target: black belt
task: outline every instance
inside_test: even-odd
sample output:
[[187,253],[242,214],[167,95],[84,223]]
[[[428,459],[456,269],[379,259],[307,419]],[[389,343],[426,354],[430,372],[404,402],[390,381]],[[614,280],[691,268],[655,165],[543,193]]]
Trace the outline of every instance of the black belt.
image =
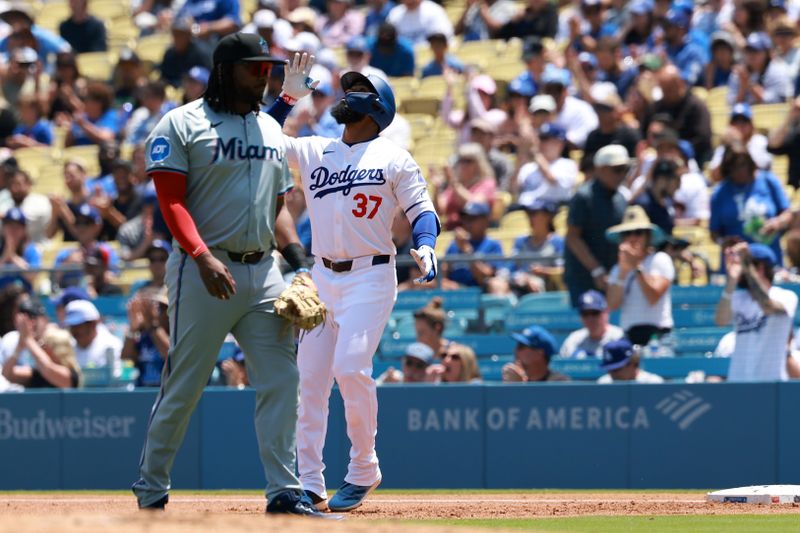
[[[248,251],[240,253],[226,251],[227,255],[231,261],[244,264],[255,264],[261,261],[265,253],[264,251]],[[183,254],[187,254],[181,247],[179,251]]]
[[[353,265],[353,260],[335,262],[323,257],[322,260],[324,266],[335,272],[347,272],[351,270]],[[372,266],[378,265],[387,264],[391,261],[391,255],[377,255],[372,257]]]

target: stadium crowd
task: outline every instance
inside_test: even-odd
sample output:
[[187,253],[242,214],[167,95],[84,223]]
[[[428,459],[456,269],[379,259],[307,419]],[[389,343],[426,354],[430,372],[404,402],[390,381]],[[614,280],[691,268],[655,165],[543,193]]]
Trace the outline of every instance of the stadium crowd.
[[[172,242],[145,169],[144,139],[165,112],[201,96],[210,76],[210,53],[220,36],[238,30],[259,34],[278,58],[304,52],[317,56],[311,75],[320,82],[310,98],[299,101],[284,125],[286,134],[336,136],[343,130],[329,112],[341,95],[339,76],[350,69],[389,78],[402,111],[384,134],[413,153],[424,172],[442,223],[440,290],[478,287],[483,293],[513,302],[532,294],[566,291],[584,326],[561,341],[537,324],[513,333],[514,359],[501,368],[504,382],[565,381],[570,377],[550,369],[551,358],[597,358],[606,373],[599,381],[659,382],[661,378],[640,368],[641,357],[662,350],[669,355],[674,324],[671,291],[675,285],[725,284],[715,318],[719,327],[735,326],[738,343],[727,338],[719,353],[732,356],[731,380],[786,379],[800,376],[789,346],[798,297],[778,284],[796,281],[800,257],[800,218],[790,204],[800,181],[800,25],[800,4],[795,0],[473,0],[442,5],[432,0],[254,0],[143,0],[130,3],[101,0],[44,1],[0,5],[0,215],[2,219],[0,298],[1,389],[81,386],[85,369],[112,368],[117,379],[134,366],[136,386],[157,386],[170,343],[164,271]],[[448,314],[438,299],[414,313],[416,337],[398,366],[382,373],[380,382],[475,382],[481,379],[478,357],[468,346],[442,338]],[[212,382],[239,387],[248,385],[242,355],[235,347],[221,360]],[[310,224],[300,186],[285,197],[305,247],[312,251]],[[106,322],[94,302],[107,298],[127,298],[125,319]],[[411,248],[411,232],[405,217],[397,215],[392,233],[400,258]],[[398,265],[399,290],[430,290],[412,285],[416,266]],[[264,103],[268,106],[281,91],[282,68],[273,68]],[[49,316],[42,299],[49,299],[56,316]]]

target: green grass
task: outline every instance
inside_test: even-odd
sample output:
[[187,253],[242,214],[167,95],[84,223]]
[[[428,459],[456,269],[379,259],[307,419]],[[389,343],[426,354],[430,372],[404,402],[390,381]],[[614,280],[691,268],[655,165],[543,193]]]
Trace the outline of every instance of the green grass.
[[419,522],[428,525],[466,526],[476,528],[485,528],[540,532],[590,533],[753,533],[800,532],[800,516],[788,515],[717,515],[651,516],[592,516],[534,519],[486,519],[434,520]]

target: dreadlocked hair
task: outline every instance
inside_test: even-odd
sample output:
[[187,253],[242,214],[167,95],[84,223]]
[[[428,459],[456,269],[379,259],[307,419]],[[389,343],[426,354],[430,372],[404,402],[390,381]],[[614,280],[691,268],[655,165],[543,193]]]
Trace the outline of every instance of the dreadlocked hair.
[[[238,101],[236,92],[233,81],[233,63],[219,63],[213,66],[206,90],[203,94],[204,99],[215,112],[236,113],[234,104]],[[255,101],[251,103],[251,111],[258,111],[260,101]]]

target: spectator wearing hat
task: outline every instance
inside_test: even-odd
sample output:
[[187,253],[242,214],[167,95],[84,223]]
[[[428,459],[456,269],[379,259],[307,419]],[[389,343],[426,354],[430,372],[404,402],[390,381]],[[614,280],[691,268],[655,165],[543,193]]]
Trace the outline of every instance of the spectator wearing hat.
[[[730,116],[729,126],[724,143],[737,142],[745,145],[758,169],[770,170],[772,163],[772,155],[767,151],[768,141],[767,137],[756,132],[753,122],[753,118],[751,106],[745,103],[740,103],[733,106]],[[723,158],[725,147],[723,143],[715,149],[714,154],[709,164],[709,168],[713,182],[718,182],[722,177],[718,171]]]
[[[523,46],[522,59],[526,66],[526,70],[511,81],[516,82],[521,86],[528,87],[534,96],[539,92],[541,85],[541,79],[547,64],[546,50],[540,38],[533,37],[525,40]],[[555,111],[555,103],[553,107]]]
[[407,346],[402,361],[402,370],[398,370],[391,366],[375,380],[378,385],[390,383],[420,383],[428,381],[427,370],[433,362],[434,352],[429,345],[419,342],[415,342]]
[[728,88],[728,103],[732,106],[737,103],[760,104],[778,103],[787,101],[793,94],[794,88],[787,65],[781,61],[772,59],[772,41],[765,32],[756,32],[748,35],[744,51],[742,63],[736,65],[730,78]]
[[749,242],[760,242],[769,245],[777,258],[777,264],[782,265],[782,251],[780,245],[780,237],[783,229],[782,220],[791,213],[789,201],[783,188],[777,178],[770,172],[759,171],[748,150],[743,144],[735,142],[725,146],[725,151],[719,168],[722,180],[713,191],[711,199],[711,214],[709,229],[713,238],[723,245],[743,239]]
[[736,45],[732,36],[726,32],[721,31],[713,34],[711,41],[711,59],[706,65],[704,71],[704,85],[707,90],[717,87],[724,86],[728,86],[732,72],[737,60],[736,53]]
[[620,145],[609,145],[602,148],[595,154],[593,179],[587,181],[579,187],[569,204],[566,240],[564,281],[569,291],[573,307],[578,307],[580,295],[594,288],[604,291],[607,287],[608,271],[615,264],[617,257],[617,245],[606,240],[605,233],[608,228],[621,222],[626,205],[625,197],[618,191],[630,169],[630,158],[626,149]]
[[368,37],[376,37],[379,27],[385,22],[390,12],[397,4],[391,0],[367,0],[368,9],[366,13],[365,22],[364,35]]
[[122,342],[107,329],[101,322],[99,312],[92,302],[85,300],[75,300],[66,305],[64,325],[69,329],[75,343],[75,353],[78,364],[82,369],[90,367],[98,368],[113,365],[115,375],[119,366]]
[[444,331],[446,324],[446,313],[443,307],[443,302],[442,298],[437,296],[432,298],[426,305],[414,311],[416,341],[424,344],[428,346],[432,349],[435,358],[441,359],[451,341],[444,337]]
[[352,8],[352,0],[326,0],[326,13],[317,18],[315,31],[325,47],[335,47],[345,45],[351,38],[364,34],[365,17],[361,11]]
[[499,30],[517,14],[517,9],[515,3],[509,0],[484,0],[467,4],[455,26],[454,31],[456,35],[461,35],[464,42],[471,41],[492,39]]
[[27,2],[5,3],[5,7],[0,8],[0,19],[11,28],[11,33],[0,40],[0,53],[8,57],[22,35],[28,44],[39,52],[44,72],[51,72],[53,66],[49,59],[60,53],[71,51],[69,43],[59,36],[47,29],[35,24],[32,5]]
[[43,68],[38,53],[32,48],[28,46],[20,46],[11,51],[6,70],[1,79],[0,84],[4,106],[13,110],[18,117],[17,107],[19,100],[22,96],[31,96],[38,99],[43,107],[48,105],[50,80],[47,74],[43,72]]
[[515,361],[504,365],[502,369],[502,378],[505,383],[528,382],[570,381],[568,376],[552,371],[549,367],[550,360],[557,351],[557,343],[554,337],[545,329],[539,326],[533,325],[518,333],[512,333],[511,337],[517,341],[514,353]]
[[183,98],[181,103],[184,105],[201,98],[206,89],[210,75],[210,71],[204,67],[196,66],[190,69],[183,77],[180,86],[183,92]]
[[711,141],[712,135],[710,114],[706,105],[688,89],[687,84],[682,78],[679,69],[671,64],[661,68],[657,74],[657,82],[663,94],[662,98],[648,107],[645,118],[642,124],[642,131],[647,133],[649,124],[655,115],[663,114],[669,116],[672,122],[670,126],[678,132],[680,138],[688,140],[693,146],[695,153],[695,158],[701,167],[711,158]]
[[106,249],[98,247],[85,254],[83,265],[83,269],[86,276],[85,286],[87,292],[92,299],[104,296],[122,296],[124,292],[122,288],[110,282],[109,262],[110,258],[110,252]]
[[75,53],[99,52],[107,50],[106,31],[104,23],[89,13],[88,0],[70,0],[69,4],[70,10],[70,17],[59,24],[59,33],[70,45]]
[[443,33],[432,33],[427,38],[433,57],[429,63],[422,67],[420,77],[423,78],[430,76],[439,76],[443,74],[446,69],[461,74],[464,70],[464,64],[455,56],[448,53],[448,39]]
[[210,47],[213,42],[226,35],[236,31],[241,27],[240,8],[239,2],[232,0],[187,0],[175,15],[175,19],[189,18],[193,21],[191,32],[193,36]]
[[640,368],[641,355],[639,346],[635,346],[625,338],[607,343],[603,348],[603,358],[599,369],[608,372],[597,380],[597,384],[608,384],[616,382],[631,382],[643,384],[658,384],[664,382],[663,378]]
[[6,146],[13,149],[26,147],[49,146],[53,144],[54,138],[53,124],[43,116],[41,99],[33,95],[24,95],[19,98],[16,109],[19,119],[11,137],[6,139]]
[[555,232],[553,220],[557,211],[556,203],[537,198],[531,198],[521,204],[527,213],[530,226],[529,234],[518,237],[513,244],[511,256],[523,254],[535,254],[539,256],[536,260],[526,263],[513,262],[509,273],[512,290],[517,293],[522,294],[533,292],[540,292],[554,288],[552,277],[561,272],[563,264],[564,239]]
[[496,106],[495,98],[497,91],[497,85],[493,78],[484,74],[474,76],[467,84],[467,106],[465,111],[454,109],[455,104],[454,93],[461,77],[450,71],[445,71],[446,91],[440,109],[440,115],[445,123],[459,132],[458,139],[459,144],[467,142],[470,132],[469,122],[475,118],[481,118],[486,120],[497,128],[506,120],[507,114]]
[[546,0],[527,0],[524,10],[513,17],[496,31],[494,37],[507,40],[514,37],[523,38],[531,37],[544,38],[554,38],[558,29],[558,9],[553,3]]
[[573,160],[563,157],[566,145],[566,131],[556,123],[544,123],[537,134],[530,129],[522,137],[524,141],[520,147],[517,158],[518,171],[510,192],[518,194],[519,204],[529,204],[538,199],[558,204],[567,202],[572,196],[578,177],[578,166]]
[[65,307],[71,302],[75,300],[90,300],[88,293],[82,287],[67,287],[60,292],[57,296],[51,298],[51,302],[54,306],[57,323],[60,327],[64,327],[64,321],[66,314]]
[[[401,0],[389,13],[385,21],[397,29],[399,37],[408,41],[413,45],[424,42],[427,36],[432,33],[441,33],[449,38],[453,36],[453,27],[447,14],[441,5],[437,4],[431,0]],[[378,38],[379,42],[381,31],[379,28]]]
[[[345,48],[347,67],[349,70],[359,72],[365,76],[376,75],[384,79],[388,77],[384,71],[371,65],[373,44],[366,38],[362,36],[355,36],[348,41]],[[329,84],[332,88],[332,83],[333,79],[331,74],[327,74],[321,78],[321,85]],[[408,66],[404,67],[413,69],[413,49]]]
[[53,215],[51,204],[47,197],[41,194],[32,192],[33,180],[29,174],[17,166],[16,162],[12,159],[3,164],[0,170],[7,178],[6,188],[0,191],[0,213],[3,213],[14,207],[19,208],[25,216],[26,224],[26,232],[31,241],[41,244],[47,237],[46,231]]
[[624,331],[619,327],[609,323],[609,312],[606,300],[602,292],[592,290],[580,295],[578,310],[584,327],[569,334],[562,344],[560,351],[560,357],[577,359],[594,358],[602,358],[604,346],[610,342],[619,340],[624,337]]
[[[118,260],[117,256],[113,249],[106,243],[97,240],[102,230],[102,218],[99,212],[89,204],[84,204],[79,207],[75,216],[74,229],[76,238],[78,242],[78,246],[74,248],[68,248],[61,251],[56,255],[54,266],[79,265],[83,266],[85,258],[93,251],[98,248],[102,248],[108,259],[106,265],[112,268],[116,268]],[[80,272],[72,271],[56,272],[54,276],[56,284],[62,287],[79,284],[82,276]]]
[[445,218],[445,225],[448,229],[452,229],[459,225],[459,214],[468,203],[482,203],[491,206],[495,199],[497,184],[492,168],[481,145],[474,143],[461,144],[458,150],[457,158],[453,167],[445,166],[439,173],[435,173],[431,176],[431,180],[437,187],[437,193],[435,199],[439,213]]
[[121,127],[117,112],[112,106],[114,95],[111,88],[106,83],[92,81],[87,84],[86,92],[82,99],[82,107],[75,110],[71,118],[71,127],[66,138],[66,146],[87,145],[98,145],[105,142],[113,141],[120,131]]
[[130,289],[130,294],[136,294],[139,290],[146,289],[160,289],[165,286],[166,265],[169,255],[172,251],[172,246],[168,241],[160,239],[155,239],[148,248],[146,254],[146,258],[148,262],[148,269],[150,273],[150,278],[141,280],[134,283]]
[[511,152],[519,150],[521,131],[524,127],[520,124],[530,122],[529,104],[531,99],[535,94],[535,85],[530,77],[520,76],[510,82],[506,87],[506,96],[503,108],[507,111],[504,120],[498,124],[495,144]]
[[736,335],[735,343],[727,379],[734,382],[753,381],[784,381],[788,380],[787,365],[788,344],[792,335],[792,326],[798,302],[798,296],[789,290],[774,286],[772,282],[775,268],[778,264],[778,259],[773,249],[762,244],[739,243],[725,250],[725,264],[727,275],[726,285],[716,309],[715,323],[719,326],[729,326],[732,322]]
[[550,123],[555,119],[556,103],[552,96],[544,94],[540,94],[532,98],[528,109],[531,116],[531,126],[537,131],[546,123]]
[[37,269],[41,267],[41,253],[26,232],[27,220],[22,210],[17,207],[13,207],[4,214],[2,221],[2,233],[3,239],[0,245],[0,265],[20,269],[22,273],[0,275],[0,285],[20,278],[33,286],[37,273],[24,272],[29,269]]
[[442,359],[442,362],[430,365],[426,371],[427,381],[438,384],[443,383],[466,383],[477,384],[481,382],[481,376],[477,361],[477,358],[473,350],[468,346],[453,342],[448,347]]
[[80,207],[89,202],[89,193],[86,183],[87,179],[83,160],[69,159],[63,164],[64,182],[68,195],[67,199],[58,194],[52,192],[49,196],[52,212],[52,216],[47,227],[46,234],[48,238],[53,238],[60,230],[63,234],[61,239],[65,242],[73,242],[77,240],[75,229],[75,217]]
[[587,137],[581,162],[581,170],[585,172],[591,171],[594,154],[602,147],[611,144],[618,144],[625,147],[630,157],[634,157],[636,153],[636,147],[641,138],[638,131],[627,126],[622,119],[624,107],[615,87],[611,82],[601,82],[594,85],[590,92],[590,99],[593,108],[598,118],[598,128],[589,133]]
[[116,240],[118,230],[122,225],[140,214],[143,207],[143,201],[141,195],[134,186],[132,179],[132,163],[122,159],[118,159],[113,163],[111,172],[115,185],[116,195],[113,199],[98,189],[88,202],[102,215],[104,226],[100,238],[105,241]]
[[645,50],[648,44],[648,40],[653,33],[654,29],[653,0],[634,0],[627,5],[630,19],[626,27],[621,30],[622,35],[621,44],[633,52],[639,52]]
[[386,76],[398,77],[405,76],[413,76],[415,67],[414,49],[412,41],[398,34],[398,29],[391,22],[386,22],[379,27],[376,37],[368,40],[370,54],[369,65],[384,72]]
[[708,55],[705,49],[691,38],[689,34],[691,23],[690,15],[681,9],[673,8],[668,12],[664,21],[664,37],[666,54],[671,63],[679,70],[682,78],[687,85],[694,86],[698,84],[704,71],[704,66],[708,61]]
[[132,361],[139,371],[136,386],[141,387],[160,387],[163,367],[168,354],[169,346],[169,320],[167,312],[168,302],[165,288],[148,287],[135,294],[128,302],[127,306],[128,326],[121,352],[121,359]]
[[[199,67],[210,70],[211,66],[210,56],[204,48],[197,41],[191,33],[192,21],[185,18],[175,20],[171,29],[172,43],[165,51],[157,70],[161,73],[161,80],[174,87],[180,86],[183,78],[195,67]],[[207,83],[207,78],[203,83]]]
[[491,122],[481,118],[474,118],[469,123],[470,131],[469,142],[478,144],[483,148],[494,173],[497,185],[502,190],[509,190],[509,181],[512,175],[514,168],[513,164],[508,156],[497,148],[494,143],[497,129]]
[[619,30],[615,24],[608,22],[608,5],[602,0],[581,0],[579,14],[574,14],[567,19],[569,34],[570,48],[578,52],[585,51],[593,52],[599,39],[603,37],[616,35]]
[[568,70],[549,65],[545,70],[542,76],[543,92],[553,97],[557,105],[555,123],[566,131],[566,137],[572,146],[582,149],[589,133],[598,127],[597,116],[589,103],[578,99],[568,94],[571,77]]
[[621,311],[620,324],[627,337],[635,344],[644,345],[654,336],[657,340],[670,333],[673,326],[671,299],[671,287],[675,277],[675,270],[671,259],[665,252],[656,252],[655,248],[664,240],[664,233],[658,226],[652,223],[642,207],[635,205],[628,207],[625,211],[622,223],[611,227],[606,232],[606,240],[619,245],[617,264],[611,269],[607,294],[609,309]]
[[[40,340],[34,337],[32,327],[29,319],[19,316],[19,341],[16,348],[6,359],[2,369],[3,375],[9,381],[23,386],[27,388],[78,388],[81,384],[81,371],[76,361],[74,349],[71,342],[72,338],[68,332],[54,326],[48,326]],[[24,349],[31,355],[32,365],[18,364],[20,354]]]
[[795,94],[797,94],[797,77],[800,70],[800,48],[795,43],[798,32],[797,31],[796,23],[784,14],[770,24],[770,35],[774,44],[773,57],[776,60],[781,60],[788,68],[790,80],[795,80]]
[[678,165],[673,159],[658,159],[650,168],[650,173],[642,193],[636,197],[635,204],[643,208],[649,219],[663,231],[665,235],[671,235],[675,225],[676,209],[674,198],[681,184],[681,176]]
[[[491,211],[489,205],[485,203],[471,202],[465,205],[461,211],[460,216],[461,226],[454,229],[454,239],[447,249],[445,255],[503,255],[502,244],[498,241],[487,237]],[[499,268],[503,268],[503,263],[480,261],[465,263],[444,263],[443,268],[444,276],[464,286],[473,286],[484,287],[488,285]]]

